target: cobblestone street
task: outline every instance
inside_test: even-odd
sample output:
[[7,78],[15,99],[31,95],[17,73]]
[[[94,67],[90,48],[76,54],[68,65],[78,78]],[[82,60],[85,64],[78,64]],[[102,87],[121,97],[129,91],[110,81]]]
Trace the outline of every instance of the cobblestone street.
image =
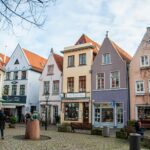
[[127,150],[129,149],[128,142],[124,140],[120,140],[112,137],[108,138],[105,138],[101,136],[96,136],[78,133],[61,133],[56,131],[56,128],[52,127],[47,130],[49,131],[45,131],[42,128],[41,135],[46,135],[51,137],[52,138],[48,140],[34,141],[27,140],[16,138],[18,136],[24,135],[25,129],[26,128],[20,126],[13,129],[6,128],[5,133],[5,140],[0,140],[0,150]]

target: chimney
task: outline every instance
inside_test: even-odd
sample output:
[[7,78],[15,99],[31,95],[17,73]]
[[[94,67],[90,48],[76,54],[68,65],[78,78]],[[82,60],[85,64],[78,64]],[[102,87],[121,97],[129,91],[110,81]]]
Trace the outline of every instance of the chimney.
[[150,31],[150,27],[147,27],[147,31]]
[[53,53],[54,51],[52,47],[50,52]]

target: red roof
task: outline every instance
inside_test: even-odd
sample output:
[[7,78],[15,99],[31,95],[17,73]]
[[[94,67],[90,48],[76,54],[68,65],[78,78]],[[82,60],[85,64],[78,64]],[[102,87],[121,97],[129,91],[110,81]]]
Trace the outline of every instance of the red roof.
[[77,45],[87,43],[92,43],[93,47],[94,45],[95,47],[93,51],[96,53],[97,53],[100,47],[100,45],[94,41],[84,34],[83,34],[76,43],[75,45]]
[[63,57],[57,54],[53,53],[54,58],[60,71],[62,72],[63,70]]
[[111,40],[112,45],[115,49],[120,55],[122,58],[128,62],[131,62],[132,58],[132,56],[131,56],[125,51],[121,48],[115,43],[112,41]]
[[1,53],[0,54],[0,70],[4,70],[4,67],[8,62],[10,58],[7,56]]
[[42,72],[45,65],[47,61],[48,60],[38,55],[23,48],[23,50],[29,62],[32,67],[33,70],[40,72]]

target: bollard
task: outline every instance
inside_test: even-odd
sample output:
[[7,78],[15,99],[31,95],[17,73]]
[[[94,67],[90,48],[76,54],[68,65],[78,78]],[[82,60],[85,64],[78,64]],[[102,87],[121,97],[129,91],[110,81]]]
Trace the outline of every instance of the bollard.
[[130,133],[130,139],[129,137],[130,143],[130,150],[140,150],[141,148],[140,143],[141,135],[136,133]]
[[109,127],[105,126],[103,128],[103,136],[105,137],[109,137],[110,136]]

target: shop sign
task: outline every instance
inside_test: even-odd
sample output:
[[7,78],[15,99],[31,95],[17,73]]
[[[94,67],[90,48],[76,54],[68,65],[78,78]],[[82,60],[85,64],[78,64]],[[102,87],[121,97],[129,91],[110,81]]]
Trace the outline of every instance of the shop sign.
[[66,96],[68,98],[79,98],[87,96],[85,94],[85,93],[67,93]]

